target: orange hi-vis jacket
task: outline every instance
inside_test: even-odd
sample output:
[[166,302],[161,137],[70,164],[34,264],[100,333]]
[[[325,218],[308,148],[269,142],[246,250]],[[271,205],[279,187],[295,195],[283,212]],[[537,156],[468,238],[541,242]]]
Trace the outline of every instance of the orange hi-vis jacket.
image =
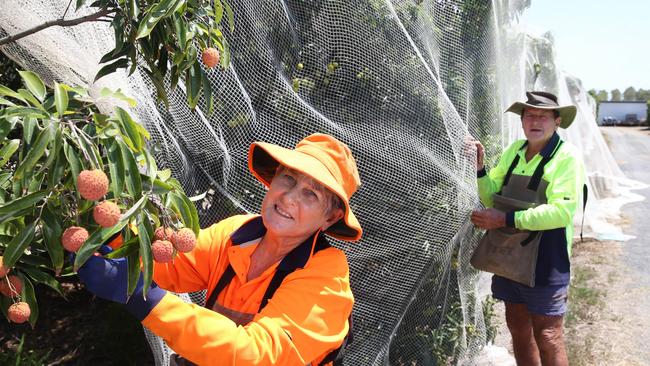
[[177,293],[192,292],[207,289],[209,295],[230,263],[235,273],[234,278],[217,297],[217,304],[235,311],[256,314],[248,324],[238,325],[227,316],[195,304],[187,303],[168,292],[143,320],[142,324],[164,339],[173,350],[183,357],[199,365],[317,365],[328,353],[341,345],[349,329],[348,318],[351,313],[354,301],[349,281],[349,267],[344,252],[333,247],[314,252],[315,236],[310,238],[311,250],[306,252],[306,264],[286,276],[265,307],[258,312],[261,301],[279,263],[272,266],[251,281],[246,280],[250,264],[250,257],[265,232],[261,217],[254,215],[239,215],[224,220],[200,232],[195,249],[188,253],[178,253],[173,263],[154,264],[154,280],[160,287]]

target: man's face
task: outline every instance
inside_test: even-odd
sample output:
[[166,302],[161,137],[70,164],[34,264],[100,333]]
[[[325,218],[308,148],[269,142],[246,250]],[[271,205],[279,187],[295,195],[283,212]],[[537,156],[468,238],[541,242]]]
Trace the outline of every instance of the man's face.
[[554,111],[536,108],[525,108],[522,114],[522,125],[526,137],[529,143],[547,143],[559,126],[560,122],[560,118],[555,118]]

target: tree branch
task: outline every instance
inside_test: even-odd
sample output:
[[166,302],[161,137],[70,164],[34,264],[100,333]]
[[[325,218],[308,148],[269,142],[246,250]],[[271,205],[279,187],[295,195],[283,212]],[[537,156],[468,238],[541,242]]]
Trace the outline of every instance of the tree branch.
[[0,46],[10,43],[45,29],[54,26],[59,26],[63,27],[74,26],[86,22],[98,21],[102,17],[116,12],[116,9],[103,9],[95,13],[83,17],[67,20],[63,19],[63,18],[46,22],[42,24],[29,29],[11,36],[0,39]]

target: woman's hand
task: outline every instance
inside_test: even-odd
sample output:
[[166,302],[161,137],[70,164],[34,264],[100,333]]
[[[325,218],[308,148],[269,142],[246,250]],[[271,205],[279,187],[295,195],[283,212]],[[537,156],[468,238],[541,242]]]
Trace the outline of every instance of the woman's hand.
[[488,230],[493,229],[501,228],[506,226],[506,214],[498,210],[491,208],[476,210],[472,212],[471,216],[471,220],[474,225],[479,228]]
[[469,134],[465,141],[466,148],[469,154],[472,156],[475,150],[476,168],[477,172],[484,169],[484,148],[480,141],[476,139]]

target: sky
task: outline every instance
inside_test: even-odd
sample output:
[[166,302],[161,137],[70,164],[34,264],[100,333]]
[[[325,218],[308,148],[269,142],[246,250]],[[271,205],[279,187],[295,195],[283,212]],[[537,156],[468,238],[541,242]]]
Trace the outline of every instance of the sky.
[[628,87],[650,89],[650,33],[647,28],[650,23],[650,0],[618,0],[614,1],[596,0],[532,0],[531,6],[524,13],[520,21],[535,35],[550,30],[555,40],[557,64],[560,69],[581,79],[585,88],[610,91],[617,88],[622,92]]

